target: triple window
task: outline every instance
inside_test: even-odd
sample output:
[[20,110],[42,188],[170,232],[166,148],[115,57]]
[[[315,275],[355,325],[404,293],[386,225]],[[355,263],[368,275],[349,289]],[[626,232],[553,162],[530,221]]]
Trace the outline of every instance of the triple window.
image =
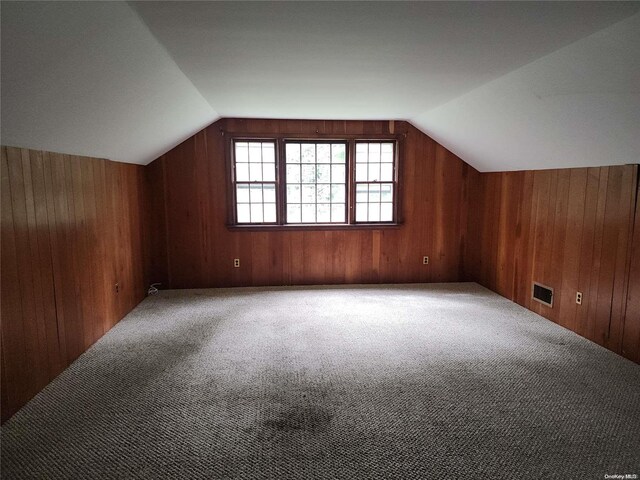
[[341,140],[257,139],[233,139],[231,143],[232,159],[232,178],[234,197],[233,223],[240,225],[324,225],[392,224],[397,223],[397,143],[394,139],[374,140],[345,139]]

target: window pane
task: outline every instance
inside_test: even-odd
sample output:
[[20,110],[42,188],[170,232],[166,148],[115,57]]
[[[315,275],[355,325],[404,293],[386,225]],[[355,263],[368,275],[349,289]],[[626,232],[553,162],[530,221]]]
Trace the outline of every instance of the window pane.
[[287,165],[286,170],[286,179],[287,183],[300,183],[301,179],[300,172],[300,166],[298,165]]
[[380,221],[392,221],[393,219],[393,205],[390,203],[382,203],[381,206]]
[[331,200],[331,184],[317,184],[317,203],[329,203]]
[[249,164],[250,176],[250,181],[262,181],[262,164],[258,163],[251,163]]
[[345,184],[332,184],[331,187],[331,202],[334,203],[338,202],[343,204],[345,201]]
[[302,165],[302,183],[315,183],[316,181],[316,166],[314,165],[308,165],[304,164],[306,165]]
[[317,182],[320,183],[330,183],[331,181],[330,177],[331,173],[331,166],[329,165],[318,165],[317,168]]
[[263,206],[260,202],[260,204],[251,204],[250,213],[251,211],[251,222],[254,223],[262,223],[263,221]]
[[[234,143],[236,205],[237,223],[261,223],[265,222],[275,223],[277,214],[276,201],[276,187],[275,183],[276,175],[275,140],[263,141],[242,141]],[[261,183],[266,181],[270,183]],[[246,182],[255,182],[250,184]]]
[[381,201],[386,202],[392,202],[393,200],[393,185],[391,184],[382,184],[380,185],[381,193]]
[[238,184],[236,190],[236,199],[237,203],[249,203],[249,186],[246,184]]
[[235,146],[235,159],[236,163],[244,162],[248,162],[248,144],[246,143],[236,143]]
[[254,142],[250,142],[252,143],[249,143],[249,161],[251,162],[260,163],[262,160],[261,143]]
[[315,203],[316,201],[316,186],[314,185],[302,185],[302,202],[305,203]]
[[251,185],[250,188],[250,199],[251,203],[262,203],[263,199],[262,198],[262,185]]
[[302,163],[315,163],[315,144],[302,144],[301,151],[301,157]]
[[238,204],[237,207],[237,219],[238,223],[248,223],[251,221],[250,218],[250,205],[248,204]]
[[380,163],[369,163],[368,168],[368,180],[371,181],[379,181],[380,179]]
[[380,203],[369,203],[368,210],[368,220],[371,221],[380,221]]
[[332,163],[346,163],[346,152],[344,144],[332,144]]
[[328,144],[318,144],[317,147],[317,163],[330,163],[331,159],[330,145]]
[[264,222],[267,222],[271,223],[276,222],[276,207],[275,203],[265,203],[264,208]]
[[263,187],[264,202],[267,203],[276,203],[276,199],[275,184],[265,184]]
[[356,222],[388,222],[393,221],[394,205],[394,197],[393,193],[395,168],[395,142],[361,142],[356,144],[355,174],[356,178]]
[[[285,192],[286,223],[343,223],[347,221],[347,208],[350,204],[347,185],[347,142],[329,143],[308,141],[295,141],[291,143],[284,141],[285,169],[280,175]],[[234,141],[234,166],[237,222],[242,223],[273,223],[277,222],[279,195],[276,183],[278,161],[276,144],[274,140]],[[355,143],[354,173],[355,177],[355,217],[357,222],[389,222],[394,220],[395,141],[361,141]]]
[[301,204],[288,204],[287,207],[287,223],[301,223]]
[[302,204],[302,223],[316,223],[316,204]]
[[364,184],[359,184],[357,185],[356,186],[356,202],[367,202],[368,200],[368,185]]
[[275,148],[274,144],[270,143],[263,143],[262,146],[262,161],[266,163],[275,163]]
[[249,181],[249,164],[245,163],[241,163],[243,164],[236,164],[236,181],[240,182],[241,181]]
[[374,185],[369,185],[369,202],[379,202],[380,200],[380,185],[376,184],[372,184]]
[[[346,144],[340,143],[327,144],[306,142],[298,144],[290,151],[288,146],[294,144],[287,144],[287,171],[286,182],[288,222],[317,223],[328,223],[333,222],[344,223],[345,219],[346,181]],[[332,215],[334,202],[341,202],[335,210],[336,214]],[[297,164],[297,148],[299,144],[299,159],[301,165]],[[293,208],[294,203],[301,203],[300,208]],[[337,213],[341,208],[344,213]]]
[[342,183],[346,182],[346,175],[345,166],[343,165],[332,165],[331,178],[331,182],[334,183]]
[[317,222],[326,223],[331,222],[331,204],[317,204]]
[[369,157],[368,161],[371,163],[372,162],[380,162],[380,144],[378,143],[370,143],[369,146]]
[[266,181],[275,181],[275,164],[273,163],[264,163],[263,166],[263,180]]
[[286,163],[300,163],[300,144],[292,144],[286,143]]
[[393,144],[391,143],[383,143],[381,146],[381,161],[384,162],[389,162],[389,163],[393,162]]
[[300,189],[301,189],[300,185],[287,185],[287,202],[290,203],[300,203],[301,201],[301,194]]
[[381,166],[380,181],[392,181],[393,179],[393,164],[389,163],[382,163]]
[[331,204],[331,222],[335,222],[344,223],[345,221],[345,204]]

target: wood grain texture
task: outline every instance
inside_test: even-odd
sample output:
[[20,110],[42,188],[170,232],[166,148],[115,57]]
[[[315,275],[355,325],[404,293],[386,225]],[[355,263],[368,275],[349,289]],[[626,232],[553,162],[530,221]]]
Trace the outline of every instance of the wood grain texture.
[[[227,136],[250,134],[286,134],[325,138],[344,135],[390,134],[390,122],[265,120],[221,119],[145,167],[61,154],[2,146],[1,272],[2,324],[0,331],[2,421],[7,419],[142,300],[146,284],[161,281],[163,288],[181,288],[277,285],[475,281],[585,337],[640,363],[640,213],[637,166],[493,173],[481,174],[406,122],[394,122],[393,132],[405,135],[401,168],[403,225],[395,228],[240,231],[227,228],[228,175],[225,154]],[[553,309],[530,300],[533,280],[555,288]],[[583,305],[575,305],[575,291],[584,292]],[[233,268],[233,258],[241,258],[241,268]],[[422,265],[422,256],[429,255],[430,265]]]
[[[333,136],[390,134],[388,121],[311,121],[223,119],[206,128],[146,167],[146,175],[153,209],[151,213],[154,255],[151,261],[152,282],[162,282],[164,288],[223,287],[230,286],[457,281],[461,278],[463,266],[462,258],[466,226],[466,210],[470,177],[478,173],[441,146],[406,122],[394,122],[394,132],[406,135],[403,143],[404,153],[401,169],[403,224],[399,228],[328,230],[231,231],[227,227],[227,190],[229,186],[225,154],[226,140],[229,136],[283,134],[325,138]],[[233,268],[233,258],[241,258],[241,268]],[[423,255],[430,255],[430,265],[422,265]]]
[[628,278],[629,281],[622,338],[622,355],[640,364],[640,181],[637,187],[636,204],[634,226],[632,237],[632,253]]
[[[133,308],[144,296],[146,283],[142,213],[145,197],[144,167],[97,159],[2,146],[1,150],[2,188],[1,261],[2,329],[2,421],[6,420]],[[119,283],[119,293],[115,291],[115,283]]]
[[[468,225],[469,240],[465,252],[465,278],[477,282],[535,312],[613,351],[637,361],[640,348],[640,316],[638,284],[639,243],[637,209],[638,167],[633,165],[611,167],[490,173],[479,174],[471,190]],[[551,308],[530,299],[534,280],[554,288],[554,304]],[[578,291],[583,293],[582,305],[576,305],[575,296]]]

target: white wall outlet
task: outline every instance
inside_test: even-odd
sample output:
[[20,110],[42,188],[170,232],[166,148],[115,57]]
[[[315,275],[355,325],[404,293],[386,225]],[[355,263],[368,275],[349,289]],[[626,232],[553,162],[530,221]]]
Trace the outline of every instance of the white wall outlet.
[[429,264],[429,258],[428,256],[424,256],[423,259],[423,264],[425,265]]
[[235,258],[234,261],[234,266],[235,268],[239,268],[240,266],[240,260],[239,258]]
[[583,296],[582,292],[576,292],[576,304],[581,305],[582,303],[582,296]]

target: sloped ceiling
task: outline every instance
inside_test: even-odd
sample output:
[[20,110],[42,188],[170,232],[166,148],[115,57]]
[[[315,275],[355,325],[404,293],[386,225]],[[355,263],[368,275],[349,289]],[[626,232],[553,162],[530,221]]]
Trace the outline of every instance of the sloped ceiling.
[[146,164],[218,118],[217,114],[127,4],[119,2],[4,2],[0,4],[2,20],[1,93],[1,116],[0,131],[2,144]]
[[535,61],[412,119],[413,123],[480,171],[497,171],[567,167],[616,165],[640,162],[640,13]]
[[638,2],[468,2],[281,2],[43,2],[2,2],[2,143],[146,164],[220,116],[276,118],[353,119],[402,119],[410,121],[481,171],[615,164],[638,162],[639,67]]

